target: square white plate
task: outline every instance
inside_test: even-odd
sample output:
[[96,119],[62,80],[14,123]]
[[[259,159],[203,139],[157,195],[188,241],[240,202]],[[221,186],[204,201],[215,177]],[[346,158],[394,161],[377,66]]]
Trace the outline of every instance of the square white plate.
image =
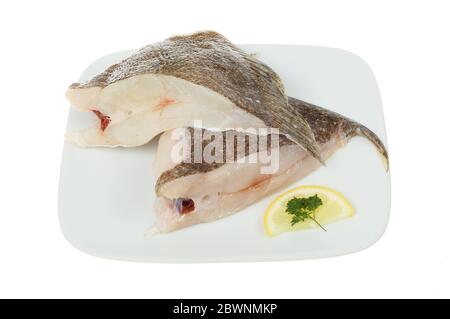
[[[263,230],[263,214],[266,207],[276,194],[263,199],[233,216],[211,223],[198,225],[167,234],[145,237],[144,233],[153,222],[154,180],[152,174],[152,164],[155,152],[155,140],[142,147],[127,149],[110,149],[104,148],[82,149],[66,143],[64,147],[60,179],[59,200],[59,214],[62,230],[67,240],[80,250],[93,255],[114,259],[157,262],[255,261],[317,258],[347,254],[369,247],[381,237],[387,225],[390,206],[390,178],[373,146],[363,138],[354,138],[346,147],[340,150],[320,169],[289,187],[312,184],[329,186],[343,193],[355,207],[357,213],[353,218],[327,226],[327,233],[319,229],[287,233],[273,238],[265,237]],[[288,95],[331,109],[360,122],[370,128],[386,143],[386,139],[381,100],[375,79],[368,65],[358,56],[342,50],[321,47],[284,45],[242,45],[247,52],[256,53],[259,59],[271,66],[283,79]],[[83,72],[80,81],[87,80],[110,65],[123,59],[134,51],[127,51],[106,55],[93,63]],[[83,127],[96,120],[92,114],[80,113],[70,109],[67,128],[71,129]]]

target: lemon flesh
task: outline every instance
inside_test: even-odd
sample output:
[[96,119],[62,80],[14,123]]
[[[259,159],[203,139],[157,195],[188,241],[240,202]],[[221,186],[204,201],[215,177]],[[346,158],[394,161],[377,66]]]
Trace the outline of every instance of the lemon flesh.
[[311,219],[307,219],[292,226],[291,225],[292,216],[286,212],[286,208],[288,201],[295,197],[300,198],[310,197],[316,195],[321,199],[323,204],[317,208],[312,215],[319,224],[324,225],[339,221],[350,217],[354,215],[354,209],[348,200],[340,193],[330,188],[322,186],[302,186],[290,190],[280,195],[272,201],[266,210],[264,218],[264,226],[266,234],[270,236],[274,236],[284,232],[318,228],[319,226]]

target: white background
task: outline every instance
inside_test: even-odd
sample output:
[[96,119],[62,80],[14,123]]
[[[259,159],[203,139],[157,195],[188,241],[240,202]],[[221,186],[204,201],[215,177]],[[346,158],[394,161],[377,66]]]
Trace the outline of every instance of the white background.
[[[449,178],[450,78],[450,9],[447,1],[229,1],[78,1],[13,1],[0,3],[0,91],[0,131],[1,135],[0,196],[0,297],[146,297],[150,298],[243,297],[450,297],[450,182]],[[134,48],[174,35],[203,29],[215,29],[237,43],[282,43],[330,46],[353,51],[368,62],[377,78],[383,100],[391,160],[392,194],[391,220],[385,235],[372,247],[356,254],[329,259],[294,262],[219,264],[149,264],[112,261],[89,256],[74,249],[63,237],[59,228],[56,206],[59,171],[65,125],[69,105],[64,96],[65,89],[91,61],[107,53]]]

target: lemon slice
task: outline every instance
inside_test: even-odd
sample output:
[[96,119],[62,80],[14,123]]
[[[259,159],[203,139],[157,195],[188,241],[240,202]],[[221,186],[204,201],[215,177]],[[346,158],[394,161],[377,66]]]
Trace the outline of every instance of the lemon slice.
[[328,224],[348,218],[354,215],[354,209],[347,199],[340,193],[330,188],[322,186],[302,186],[288,191],[275,198],[270,204],[266,210],[264,217],[264,227],[267,235],[274,236],[284,232],[316,228],[320,227],[311,218],[291,226],[291,222],[292,216],[286,212],[286,206],[289,200],[295,197],[300,198],[308,197],[316,195],[321,199],[323,204],[316,209],[313,216],[318,223],[322,225]]

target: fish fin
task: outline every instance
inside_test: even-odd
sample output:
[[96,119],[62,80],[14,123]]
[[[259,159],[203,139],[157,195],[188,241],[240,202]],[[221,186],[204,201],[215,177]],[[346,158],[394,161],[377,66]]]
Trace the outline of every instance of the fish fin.
[[248,54],[255,59],[259,59],[261,55],[261,53],[259,52],[252,52]]
[[319,146],[314,136],[314,134],[310,126],[298,108],[290,103],[291,99],[286,96],[283,82],[277,73],[264,64],[262,64],[253,56],[245,54],[245,58],[254,70],[258,70],[258,74],[264,74],[277,89],[265,93],[265,97],[268,102],[267,105],[278,105],[280,96],[285,96],[285,107],[268,107],[259,118],[269,118],[270,125],[279,129],[281,133],[287,136],[293,141],[304,149],[320,162],[324,166],[325,162],[322,157]]
[[[295,120],[287,124],[282,122],[279,125],[281,133],[285,133],[290,139],[303,148],[309,153],[323,165],[326,166],[319,147],[318,143],[315,138],[313,131],[308,123],[298,111],[297,109],[293,107],[289,104],[290,109],[287,110],[292,114],[298,113],[298,116],[294,116]],[[277,116],[283,117],[283,115],[277,114]],[[287,119],[288,115],[285,115]]]
[[375,133],[366,127],[362,125],[357,125],[356,135],[367,138],[375,147],[382,158],[387,172],[389,171],[389,160],[388,153],[383,143]]
[[305,122],[306,126],[300,128],[300,133],[298,133],[304,137],[301,139],[300,146],[302,147],[324,166],[326,166],[326,164],[323,158],[322,157],[319,146],[316,140],[315,139],[310,127],[309,126],[305,120]]

